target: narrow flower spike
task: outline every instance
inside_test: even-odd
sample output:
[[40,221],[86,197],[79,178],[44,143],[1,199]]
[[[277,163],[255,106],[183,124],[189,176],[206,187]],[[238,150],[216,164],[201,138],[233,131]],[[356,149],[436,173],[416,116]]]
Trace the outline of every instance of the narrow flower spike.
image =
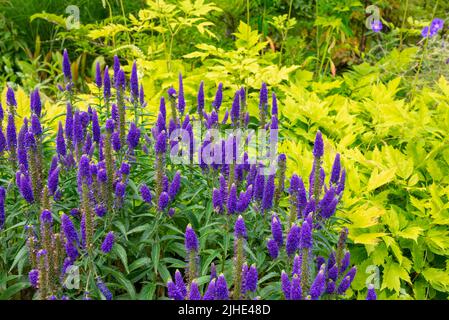
[[136,124],[133,122],[131,122],[127,138],[128,145],[131,150],[133,150],[138,146],[140,138],[140,133],[141,133],[139,128],[137,128]]
[[99,61],[98,63],[97,61],[96,66],[95,82],[96,86],[100,89],[101,88],[103,83],[102,82],[101,67]]
[[290,299],[293,300],[301,300],[302,298],[302,297],[301,279],[298,274],[294,274],[292,280],[291,284],[291,288]]
[[286,247],[286,251],[288,255],[289,256],[290,256],[294,255],[297,250],[299,246],[300,238],[300,233],[301,231],[300,227],[295,224],[293,224],[288,234],[287,238]]
[[0,187],[0,229],[1,231],[4,226],[6,217],[5,216],[5,206],[6,190],[2,187]]
[[232,105],[230,114],[231,116],[231,120],[234,125],[236,125],[238,122],[240,114],[240,96],[238,92],[234,95],[234,99]]
[[267,246],[268,252],[270,256],[272,259],[276,259],[278,257],[279,253],[279,248],[277,243],[275,240],[270,238],[267,242]]
[[59,168],[57,168],[50,172],[50,174],[48,176],[47,186],[49,191],[51,192],[49,193],[53,195],[56,193],[59,181]]
[[63,123],[59,122],[57,135],[56,140],[56,149],[59,156],[65,157],[66,155],[66,145],[64,137],[64,133],[63,129],[62,124]]
[[291,290],[291,284],[289,278],[287,274],[284,270],[282,270],[281,277],[281,284],[283,293],[286,300],[290,300]]
[[71,65],[68,54],[67,49],[64,49],[63,56],[63,66],[62,64],[63,69],[63,73],[66,80],[70,81],[72,80]]
[[166,141],[167,139],[165,131],[162,131],[157,137],[157,139],[155,145],[155,152],[158,154],[164,154],[166,151]]
[[138,81],[137,66],[136,61],[133,62],[133,64],[130,79],[130,92],[133,98],[133,99],[137,99],[137,98],[139,94],[139,88]]
[[97,114],[96,110],[93,110],[92,117],[92,133],[93,141],[97,143],[98,144],[100,143],[101,131],[98,118],[98,114]]
[[262,208],[265,212],[266,211],[271,209],[273,205],[273,198],[275,190],[275,175],[273,174],[268,177],[266,184],[264,187],[264,191],[262,201]]
[[160,211],[164,211],[167,206],[169,202],[169,197],[167,192],[162,192],[159,197],[158,203],[158,207]]
[[103,86],[104,84],[103,91],[103,95],[105,100],[107,101],[110,99],[111,95],[111,82],[109,74],[109,68],[107,65],[104,70],[103,81]]
[[187,293],[187,289],[182,276],[181,272],[178,270],[176,270],[175,275],[175,283],[178,290],[182,298],[180,299],[182,300],[186,297]]
[[245,285],[245,289],[248,291],[255,292],[257,288],[258,278],[258,272],[256,267],[254,263],[248,270],[246,274]]
[[240,215],[239,215],[236,221],[234,229],[234,234],[235,238],[246,238],[247,236],[246,228],[244,220],[242,216]]
[[31,93],[30,100],[30,107],[31,111],[39,117],[41,117],[42,104],[41,101],[39,91],[40,90],[36,89]]
[[283,232],[281,223],[278,216],[275,214],[272,215],[271,224],[271,229],[273,237],[273,238],[277,243],[279,247],[282,247],[283,243]]
[[106,300],[112,300],[113,296],[109,289],[107,287],[103,282],[101,279],[102,278],[97,277],[96,281],[97,287],[103,295],[104,296]]
[[197,284],[196,280],[193,280],[190,286],[189,295],[189,300],[202,300],[200,291],[199,290],[198,284]]
[[299,248],[304,249],[308,249],[312,248],[312,226],[306,221],[303,222],[301,229],[300,240],[299,244]]
[[182,116],[184,113],[186,104],[185,102],[184,91],[182,74],[180,72],[179,76],[179,80],[178,99],[178,106],[177,106],[180,113]]
[[199,244],[197,236],[195,232],[192,228],[190,224],[186,227],[185,236],[185,248],[188,253],[192,251],[197,252],[198,252],[199,248]]
[[178,170],[175,175],[172,182],[169,187],[168,192],[170,199],[173,200],[176,196],[180,188],[181,176],[181,174],[179,170]]
[[227,283],[225,278],[223,274],[220,274],[216,281],[215,286],[215,300],[228,300],[229,298],[229,293]]
[[276,115],[277,117],[278,113],[278,106],[276,94],[273,91],[272,96],[272,110],[271,112],[273,116]]
[[151,193],[147,185],[142,185],[140,188],[140,193],[142,198],[146,203],[151,204],[152,198]]
[[235,184],[234,183],[231,187],[227,201],[227,204],[228,214],[233,214],[236,212],[237,196],[237,192]]
[[213,100],[212,105],[217,111],[219,110],[222,103],[223,95],[223,84],[220,82],[219,84],[216,92],[214,102]]
[[32,269],[29,273],[29,280],[30,284],[33,288],[37,289],[39,284],[39,271],[36,269]]
[[324,152],[324,146],[323,142],[322,133],[319,131],[317,131],[313,150],[313,154],[315,158],[320,158],[323,156]]
[[204,108],[205,104],[204,87],[204,81],[201,81],[198,93],[197,100],[197,111],[200,116],[202,115]]
[[7,89],[6,98],[6,102],[8,106],[12,106],[16,107],[17,105],[17,104],[14,91],[11,87],[8,86]]
[[366,300],[377,300],[377,295],[375,291],[374,285],[373,284],[369,284],[368,288],[367,297],[366,295]]
[[167,284],[168,293],[168,297],[171,299],[176,300],[184,300],[184,298],[179,291],[179,290],[175,283],[171,280],[169,280]]
[[215,279],[211,279],[210,283],[209,283],[205,293],[203,297],[203,300],[214,300],[215,298],[215,287],[216,279],[214,278]]
[[324,265],[323,265],[321,269],[318,273],[310,289],[310,295],[313,300],[318,300],[319,297],[324,293],[326,284],[325,281],[326,281]]
[[105,253],[109,253],[111,251],[114,244],[115,238],[113,231],[110,231],[106,236],[101,246],[101,250]]
[[338,184],[340,177],[341,166],[340,161],[340,155],[338,152],[335,157],[335,159],[333,165],[330,179],[330,183],[331,185],[334,184],[334,185]]

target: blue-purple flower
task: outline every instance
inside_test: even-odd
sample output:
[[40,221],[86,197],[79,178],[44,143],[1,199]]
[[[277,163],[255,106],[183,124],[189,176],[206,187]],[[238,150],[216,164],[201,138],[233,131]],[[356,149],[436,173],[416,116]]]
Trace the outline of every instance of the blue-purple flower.
[[114,244],[115,238],[113,231],[109,231],[111,232],[108,232],[101,246],[101,250],[105,253],[109,253],[111,251]]

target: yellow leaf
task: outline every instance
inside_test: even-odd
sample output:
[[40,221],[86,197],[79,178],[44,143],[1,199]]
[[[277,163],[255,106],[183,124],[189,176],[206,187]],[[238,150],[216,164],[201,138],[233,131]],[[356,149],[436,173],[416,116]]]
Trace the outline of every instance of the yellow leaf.
[[379,238],[383,236],[387,235],[387,233],[366,233],[353,237],[353,239],[354,243],[365,244],[369,245],[373,245],[377,244],[380,240]]
[[417,241],[417,239],[423,230],[422,228],[414,226],[415,227],[409,227],[396,233],[396,235],[397,235],[403,238],[410,239]]
[[390,182],[394,179],[396,171],[395,167],[388,169],[379,173],[377,168],[374,168],[373,172],[372,173],[368,182],[367,191],[372,191],[376,189],[381,186]]

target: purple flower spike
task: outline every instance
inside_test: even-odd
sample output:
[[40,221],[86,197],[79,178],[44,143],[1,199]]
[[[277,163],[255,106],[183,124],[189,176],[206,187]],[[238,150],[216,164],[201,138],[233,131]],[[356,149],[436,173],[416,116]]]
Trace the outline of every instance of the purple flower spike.
[[47,210],[43,210],[40,216],[40,222],[43,224],[51,225],[53,224],[53,220],[52,216],[51,211]]
[[197,252],[198,252],[199,248],[199,244],[197,236],[195,232],[192,228],[190,224],[186,227],[185,236],[185,248],[188,253],[192,251]]
[[177,194],[180,188],[181,176],[181,172],[178,170],[175,175],[172,182],[169,187],[168,193],[171,200],[173,200]]
[[25,200],[30,204],[34,202],[34,197],[31,184],[31,180],[30,180],[29,176],[25,176],[24,174],[21,174],[20,179],[20,186],[19,188],[22,195]]
[[286,300],[290,300],[291,292],[291,284],[288,276],[286,272],[283,270],[281,274],[281,284],[283,293]]
[[90,175],[90,161],[87,155],[82,155],[79,165],[79,172],[80,178],[87,179],[85,180],[90,180],[91,176]]
[[15,123],[14,118],[15,117],[11,114],[8,115],[8,120],[6,132],[6,137],[7,145],[9,150],[12,150],[17,148],[17,136]]
[[100,143],[101,131],[99,123],[98,116],[96,110],[93,110],[92,117],[92,133],[93,141],[97,143],[98,144]]
[[212,199],[213,208],[218,212],[221,212],[222,210],[223,203],[221,193],[219,189],[214,188],[213,190]]
[[59,168],[56,168],[49,174],[47,184],[49,190],[51,195],[55,194],[58,186],[59,180]]
[[103,81],[102,83],[101,67],[99,61],[98,63],[97,61],[96,66],[95,83],[98,88],[101,88]]
[[124,161],[121,165],[120,170],[121,174],[125,175],[129,175],[130,173],[130,167],[129,163],[125,162]]
[[302,297],[301,279],[298,274],[295,274],[292,279],[291,286],[290,300],[301,300],[302,298]]
[[228,214],[232,214],[236,213],[237,201],[237,192],[235,184],[234,183],[231,187],[227,201],[227,204]]
[[147,185],[142,185],[140,188],[140,193],[142,198],[146,203],[151,204],[152,198],[150,190]]
[[235,238],[246,238],[247,236],[246,228],[244,220],[242,216],[240,215],[239,215],[236,221],[234,229],[234,234]]
[[6,102],[8,106],[17,106],[17,102],[16,102],[14,90],[10,87],[7,88],[6,98]]
[[126,186],[123,182],[118,182],[116,185],[115,192],[115,196],[120,199],[121,199],[125,196]]
[[216,281],[215,278],[213,279],[211,279],[210,283],[209,283],[205,293],[203,297],[203,300],[214,300],[215,298],[215,285]]
[[306,221],[303,222],[301,229],[300,239],[299,248],[304,249],[308,249],[312,248],[312,226]]
[[121,148],[121,145],[120,136],[119,132],[114,132],[111,137],[111,141],[114,151],[119,152]]
[[275,114],[277,117],[278,113],[278,106],[276,94],[273,91],[272,96],[272,113],[273,117]]
[[201,81],[198,93],[197,100],[197,110],[198,114],[202,115],[204,108],[205,104],[204,89],[204,81]]
[[216,281],[215,288],[215,300],[228,300],[229,298],[229,293],[226,280],[223,274],[220,274]]
[[231,116],[231,120],[234,125],[238,122],[240,114],[240,96],[238,92],[237,92],[234,97],[234,99],[232,105],[230,114]]
[[129,132],[127,138],[127,140],[129,148],[133,150],[138,146],[140,138],[140,130],[133,121],[132,123],[131,121]]
[[107,212],[107,208],[105,206],[98,204],[100,205],[95,206],[95,209],[94,209],[97,216],[101,218],[104,217]]
[[223,95],[223,84],[220,82],[219,84],[216,92],[214,101],[212,102],[212,106],[218,111],[222,103]]
[[256,266],[253,264],[248,270],[248,271],[246,274],[245,285],[245,289],[248,291],[255,292],[257,288],[258,278],[258,272]]
[[184,113],[186,104],[185,102],[184,91],[182,74],[180,72],[179,76],[179,80],[178,99],[178,106],[177,106],[180,113],[182,116]]
[[366,300],[377,300],[377,297],[375,289],[373,284],[369,284],[368,289]]
[[63,129],[62,124],[63,123],[59,122],[57,135],[56,142],[56,149],[59,156],[65,157],[66,155],[66,146],[64,137],[64,133]]
[[110,231],[106,236],[101,246],[101,250],[105,253],[109,253],[111,251],[114,244],[115,238],[113,231]]
[[155,145],[155,152],[158,154],[164,154],[166,151],[166,141],[167,139],[165,131],[162,131],[157,137],[157,139]]
[[259,105],[260,107],[264,107],[268,102],[268,91],[267,86],[265,82],[263,82],[260,91],[259,100],[260,104]]
[[184,300],[184,298],[179,291],[179,290],[175,283],[171,280],[169,280],[167,284],[168,293],[168,297],[171,299],[176,300]]
[[189,295],[189,300],[202,300],[201,293],[200,293],[198,285],[196,281],[194,280],[193,280],[190,286]]
[[40,90],[36,89],[31,93],[30,100],[30,107],[31,111],[39,117],[41,117],[42,104],[41,101],[39,91]]
[[322,135],[323,134],[319,131],[317,131],[313,150],[313,154],[315,158],[320,158],[323,156],[324,152],[324,145]]
[[0,230],[4,227],[5,221],[5,206],[6,190],[2,187],[0,187]]
[[287,238],[286,247],[286,251],[288,255],[288,256],[292,256],[297,250],[299,246],[300,238],[300,234],[301,230],[300,227],[295,224],[293,224],[288,234]]
[[111,82],[109,74],[109,68],[107,65],[104,70],[103,81],[103,86],[104,84],[103,91],[103,95],[105,100],[107,101],[110,99],[111,95]]
[[318,273],[310,289],[310,295],[313,300],[316,300],[324,293],[326,284],[325,281],[326,281],[324,267],[323,265],[321,269]]
[[275,214],[272,215],[271,224],[271,229],[273,237],[273,238],[277,243],[279,247],[282,247],[283,243],[283,232],[281,223],[278,216]]
[[169,202],[169,197],[167,192],[162,192],[159,197],[158,203],[158,207],[160,211],[163,211],[167,206]]
[[103,295],[104,296],[106,300],[112,300],[113,296],[109,289],[107,287],[99,277],[98,276],[96,280],[97,287]]
[[269,254],[272,259],[276,259],[279,255],[279,248],[277,242],[273,239],[268,239],[267,243],[267,247],[268,251]]
[[133,99],[136,99],[138,97],[139,93],[138,77],[137,70],[137,65],[135,60],[133,63],[130,79],[130,92],[133,97]]
[[302,260],[300,255],[296,254],[293,261],[292,272],[292,277],[295,274],[301,275],[301,268]]
[[38,288],[39,280],[39,271],[36,269],[32,269],[29,273],[29,281],[32,287],[36,289]]
[[181,272],[178,270],[176,270],[175,275],[175,283],[177,288],[183,299],[186,297],[187,293],[187,289],[182,276]]
[[68,54],[67,49],[64,49],[63,56],[63,62],[62,67],[64,76],[66,80],[70,81],[72,80],[71,65]]
[[350,253],[351,252],[347,251],[344,256],[341,262],[341,264],[340,273],[344,273],[348,267],[350,263]]
[[331,186],[333,183],[334,185],[338,184],[340,177],[341,166],[340,159],[340,155],[338,152],[335,157],[335,159],[333,165],[330,180],[330,182]]
[[273,199],[275,188],[275,175],[270,175],[267,180],[267,182],[264,188],[263,198],[262,199],[262,208],[265,212],[266,211],[272,208],[273,204]]

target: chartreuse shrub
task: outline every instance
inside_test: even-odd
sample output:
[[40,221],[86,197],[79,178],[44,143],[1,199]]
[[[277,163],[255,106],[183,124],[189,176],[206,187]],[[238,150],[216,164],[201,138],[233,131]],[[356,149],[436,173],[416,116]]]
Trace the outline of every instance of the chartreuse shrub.
[[280,88],[280,125],[286,138],[280,147],[280,151],[290,155],[287,160],[287,172],[296,172],[302,175],[311,170],[312,162],[308,157],[307,143],[313,140],[313,132],[319,129],[326,138],[324,164],[330,165],[335,154],[339,153],[343,164],[347,171],[347,187],[342,198],[344,205],[337,212],[337,217],[342,218],[349,231],[351,257],[358,267],[350,295],[362,297],[367,283],[378,284],[380,299],[446,299],[449,291],[448,261],[449,237],[447,202],[448,172],[447,144],[449,83],[443,76],[435,82],[435,89],[425,88],[411,96],[407,95],[408,83],[393,75],[399,72],[404,72],[414,60],[414,48],[399,52],[394,52],[374,66],[361,65],[331,82],[325,83],[313,82],[311,74],[304,72],[298,73],[296,80]]
[[[212,102],[207,102],[202,81],[194,100],[185,95],[183,76],[179,74],[177,89],[170,87],[166,97],[161,97],[155,122],[149,121],[144,89],[139,80],[137,63],[133,63],[127,76],[117,55],[110,70],[97,65],[94,86],[86,112],[79,108],[84,101],[73,82],[71,63],[65,50],[62,63],[63,77],[58,84],[60,99],[66,102],[65,114],[59,115],[56,131],[48,131],[46,120],[47,113],[37,88],[30,95],[30,108],[16,126],[19,108],[14,89],[6,87],[5,108],[1,108],[2,129],[0,136],[3,186],[0,190],[0,218],[2,257],[3,298],[11,298],[20,293],[36,299],[89,299],[96,298],[153,299],[158,298],[185,299],[343,299],[355,278],[357,267],[350,264],[351,256],[345,247],[349,229],[342,227],[335,214],[344,193],[347,175],[337,154],[331,167],[323,164],[325,152],[322,133],[317,130],[310,156],[314,164],[303,180],[296,174],[291,175],[287,156],[276,151],[280,121],[278,101],[273,91],[270,101],[267,85],[263,82],[259,94],[257,116],[248,112],[249,93],[243,86],[236,91],[231,106],[223,104],[223,85],[219,84]],[[369,285],[367,299],[376,299],[374,287]]]

